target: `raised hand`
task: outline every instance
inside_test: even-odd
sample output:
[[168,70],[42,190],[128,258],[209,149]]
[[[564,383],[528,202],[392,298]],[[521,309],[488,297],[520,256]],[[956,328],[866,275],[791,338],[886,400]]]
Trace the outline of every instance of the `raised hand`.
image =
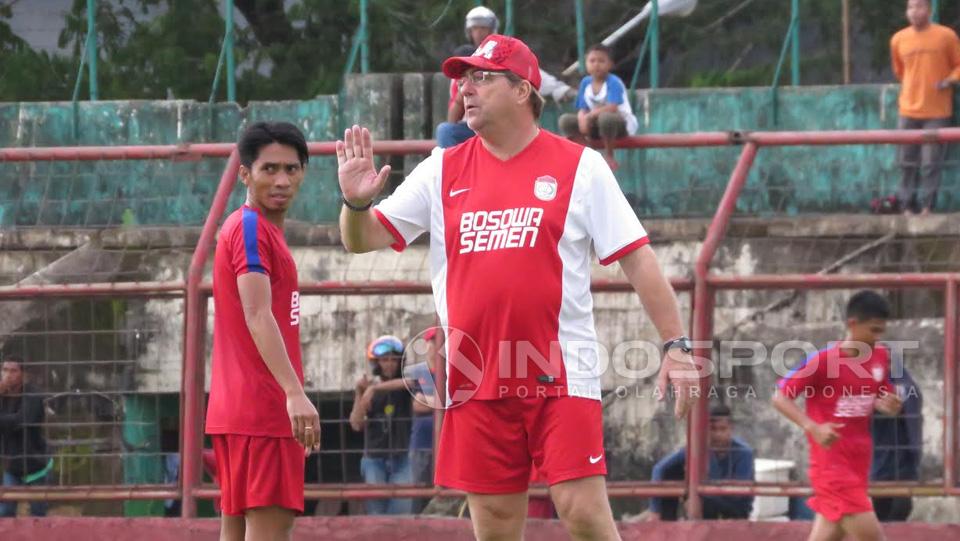
[[352,205],[360,207],[367,205],[380,193],[391,171],[391,167],[386,165],[377,172],[373,160],[373,143],[369,129],[355,125],[345,130],[343,142],[339,140],[335,143],[338,162],[338,176],[341,192],[345,200]]

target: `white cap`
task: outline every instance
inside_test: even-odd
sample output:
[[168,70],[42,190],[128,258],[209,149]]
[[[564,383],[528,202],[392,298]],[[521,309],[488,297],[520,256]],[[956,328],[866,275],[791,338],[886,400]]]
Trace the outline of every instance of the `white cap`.
[[497,33],[499,25],[499,21],[495,13],[487,7],[481,6],[477,6],[469,11],[465,18],[465,32],[468,39],[470,39],[470,35],[469,30],[474,27],[486,27],[491,29],[491,33]]

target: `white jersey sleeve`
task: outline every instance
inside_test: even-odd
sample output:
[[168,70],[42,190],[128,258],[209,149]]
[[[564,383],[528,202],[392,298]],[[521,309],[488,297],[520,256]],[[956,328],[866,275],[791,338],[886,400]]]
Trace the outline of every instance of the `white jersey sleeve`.
[[612,171],[601,155],[595,150],[588,148],[583,151],[580,167],[584,168],[591,182],[586,201],[587,208],[586,219],[588,231],[601,264],[608,265],[616,261],[621,257],[649,242],[647,234],[623,193]]
[[381,222],[394,236],[395,242],[392,246],[396,251],[401,251],[423,233],[430,230],[432,205],[439,202],[439,186],[441,179],[441,172],[443,149],[437,147],[432,151],[431,155],[417,165],[391,195],[374,207],[374,211]]

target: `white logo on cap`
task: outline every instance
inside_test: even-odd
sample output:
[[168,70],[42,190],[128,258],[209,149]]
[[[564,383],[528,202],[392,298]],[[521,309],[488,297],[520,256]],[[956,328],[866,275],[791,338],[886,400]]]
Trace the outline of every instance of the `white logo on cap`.
[[498,42],[494,40],[490,40],[485,42],[474,52],[472,56],[481,56],[489,60],[493,57],[493,52],[498,43]]
[[557,180],[551,176],[546,175],[538,177],[535,181],[534,190],[534,195],[539,199],[545,201],[553,200],[557,194]]

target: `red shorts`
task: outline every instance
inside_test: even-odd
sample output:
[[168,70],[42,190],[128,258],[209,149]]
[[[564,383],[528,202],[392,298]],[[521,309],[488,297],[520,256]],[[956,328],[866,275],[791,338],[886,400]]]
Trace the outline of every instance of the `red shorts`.
[[437,485],[480,494],[507,494],[527,491],[531,478],[531,466],[535,465],[541,478],[551,485],[562,482],[606,473],[602,428],[602,407],[600,401],[576,397],[552,398],[509,398],[493,400],[471,400],[449,410],[444,414],[436,467],[435,481]]
[[852,483],[848,480],[816,481],[811,479],[814,495],[808,499],[808,504],[811,509],[831,522],[839,522],[843,516],[873,511],[872,501],[868,496],[866,484]]
[[262,437],[236,434],[217,434],[211,436],[217,465],[217,480],[221,489],[222,511],[225,515],[243,515],[245,510],[260,507],[276,506],[302,513],[304,508],[304,483],[305,455],[303,447],[293,438]]

